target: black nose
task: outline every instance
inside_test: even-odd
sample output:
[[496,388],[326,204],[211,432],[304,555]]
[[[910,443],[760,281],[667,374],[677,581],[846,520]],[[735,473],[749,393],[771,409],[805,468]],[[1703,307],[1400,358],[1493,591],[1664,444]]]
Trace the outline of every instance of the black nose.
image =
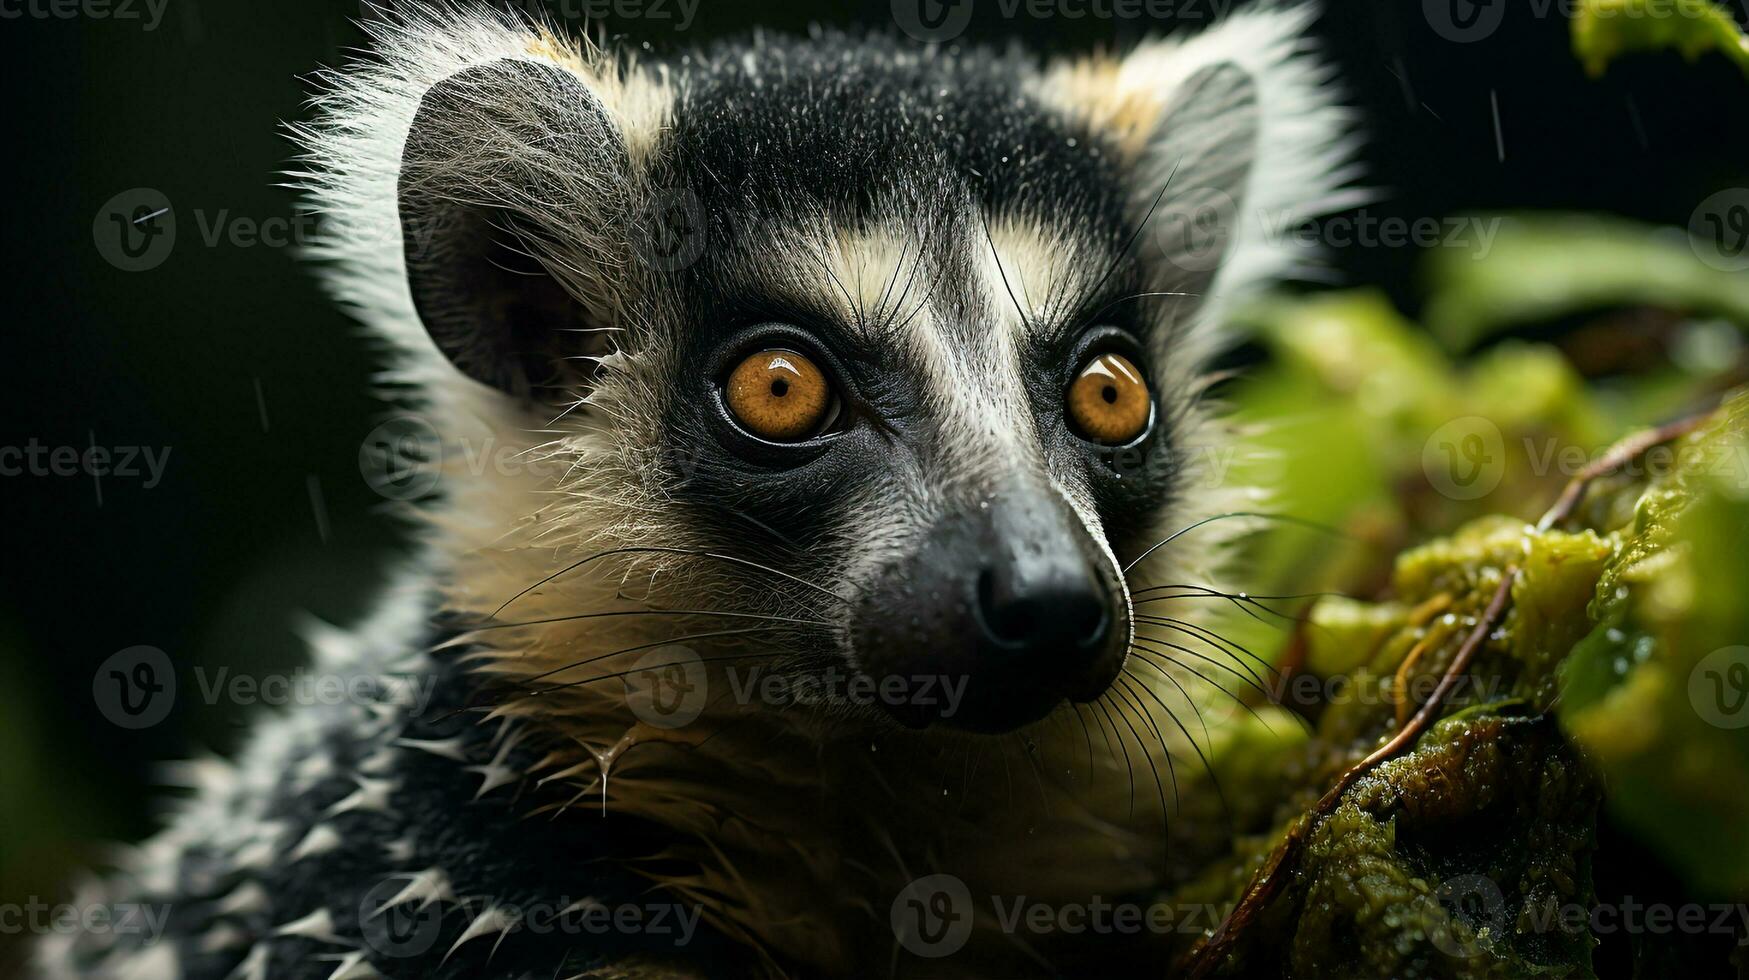
[[978,625],[985,640],[995,647],[1011,650],[1022,660],[1054,652],[1091,650],[1103,644],[1109,631],[1108,595],[1099,582],[1082,561],[1055,562],[1042,569],[1023,569],[1013,562],[987,566],[979,575],[976,606]]
[[880,704],[910,726],[941,724],[974,731],[1007,731],[1042,717],[1064,700],[1091,701],[1104,692],[1122,667],[1123,608],[1117,575],[1081,520],[1049,487],[1023,488],[949,512],[919,539],[911,552],[889,566],[858,603],[852,637],[861,670],[877,683],[892,682],[895,692],[927,687],[920,679],[936,678],[935,691],[951,690],[953,702]]

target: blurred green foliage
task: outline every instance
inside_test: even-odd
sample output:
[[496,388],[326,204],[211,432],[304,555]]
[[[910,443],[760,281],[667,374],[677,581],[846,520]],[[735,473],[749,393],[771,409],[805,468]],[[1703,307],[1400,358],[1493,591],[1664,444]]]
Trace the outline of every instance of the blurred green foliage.
[[1428,276],[1434,289],[1425,315],[1428,328],[1450,348],[1461,351],[1509,328],[1563,316],[1576,311],[1643,305],[1749,323],[1749,290],[1744,287],[1742,273],[1697,262],[1690,239],[1678,229],[1661,229],[1601,216],[1520,214],[1503,217],[1487,258],[1481,262],[1459,249],[1436,250],[1428,256]]
[[[1667,231],[1571,215],[1519,215],[1505,221],[1486,255],[1453,250],[1429,252],[1427,314],[1432,330],[1410,321],[1374,290],[1266,300],[1241,315],[1269,354],[1268,363],[1233,386],[1228,398],[1246,438],[1231,474],[1242,485],[1269,488],[1276,511],[1342,531],[1344,540],[1299,531],[1262,536],[1247,555],[1246,587],[1261,595],[1321,590],[1368,591],[1386,581],[1392,555],[1417,541],[1488,513],[1532,519],[1554,498],[1573,471],[1626,433],[1687,410],[1740,379],[1741,325],[1749,324],[1749,281],[1707,266]],[[1647,319],[1666,351],[1631,363],[1632,370],[1587,379],[1576,365],[1587,356],[1572,346],[1633,349],[1646,345]],[[1466,356],[1477,341],[1505,330],[1574,316],[1594,319],[1567,347],[1512,338]],[[1639,320],[1611,321],[1601,314],[1626,307],[1644,314]],[[1268,642],[1261,625],[1240,625],[1242,638]]]
[[[1480,976],[1666,976],[1669,969],[1724,970],[1727,955],[1687,935],[1635,938],[1649,953],[1632,963],[1594,964],[1595,936],[1558,918],[1602,903],[1598,879],[1667,872],[1693,901],[1749,898],[1749,645],[1749,396],[1725,394],[1744,381],[1739,328],[1749,325],[1749,283],[1721,274],[1656,230],[1578,217],[1521,215],[1507,222],[1488,256],[1432,259],[1426,331],[1369,290],[1266,302],[1247,314],[1271,360],[1229,393],[1247,434],[1241,477],[1276,489],[1276,511],[1334,527],[1339,538],[1282,527],[1250,542],[1246,583],[1263,596],[1329,589],[1342,594],[1301,602],[1306,620],[1286,638],[1264,617],[1236,618],[1228,633],[1253,650],[1274,650],[1276,695],[1302,690],[1293,677],[1317,679],[1318,703],[1294,694],[1235,719],[1214,757],[1238,830],[1230,849],[1194,872],[1172,901],[1231,903],[1291,831],[1307,840],[1290,878],[1223,963],[1226,974]],[[1518,569],[1506,618],[1484,641],[1430,730],[1350,787],[1328,813],[1308,814],[1336,779],[1400,728],[1443,677],[1509,568]],[[1628,433],[1716,405],[1704,429],[1650,451],[1595,483],[1567,521],[1539,531],[1532,523],[1571,480]],[[1573,345],[1623,345],[1650,326],[1665,353],[1600,376],[1583,377]],[[1578,323],[1549,341],[1504,340],[1466,357],[1459,353],[1509,328],[1515,333],[1551,320]],[[1663,865],[1654,869],[1599,842],[1614,820]],[[1623,305],[1657,314],[1612,321]]]
[[[20,92],[55,77],[55,95],[15,99],[22,233],[8,241],[20,324],[8,347],[19,430],[74,445],[91,435],[177,449],[166,490],[131,494],[112,487],[100,509],[76,493],[30,484],[9,543],[21,555],[0,622],[0,897],[59,893],[71,869],[101,859],[101,842],[149,832],[152,761],[235,740],[253,717],[241,709],[189,708],[153,732],[117,734],[90,709],[90,671],[108,652],[146,640],[194,663],[294,666],[302,654],[286,611],[309,608],[342,623],[356,616],[397,537],[357,473],[356,450],[378,407],[366,392],[374,363],[301,266],[283,253],[191,246],[151,277],[118,274],[91,249],[90,216],[115,191],[144,184],[166,190],[179,206],[264,219],[289,214],[286,195],[271,188],[290,151],[270,121],[302,117],[303,74],[360,42],[355,0],[286,5],[173,4],[167,29],[143,35],[119,21],[15,21],[0,39],[19,41]],[[1362,598],[1318,602],[1303,669],[1322,678],[1381,673],[1408,655],[1410,603],[1392,557],[1490,513],[1534,517],[1564,481],[1557,467],[1531,465],[1522,440],[1593,454],[1613,437],[1736,382],[1748,298],[1742,279],[1692,261],[1680,231],[1583,217],[1520,215],[1503,228],[1488,257],[1428,249],[1426,333],[1374,291],[1264,304],[1247,316],[1273,360],[1231,393],[1252,431],[1233,478],[1280,491],[1267,508],[1340,527],[1343,539],[1299,531],[1256,538],[1255,592],[1337,589]],[[1508,18],[1498,43],[1457,45],[1369,5],[1328,4],[1328,32],[1374,132],[1370,172],[1406,216],[1552,203],[1682,222],[1697,188],[1741,184],[1741,127],[1723,121],[1709,85],[1734,81],[1721,58],[1683,78],[1648,57],[1592,89],[1560,53],[1569,40],[1560,18]],[[1570,657],[1559,721],[1610,780],[1609,806],[1688,876],[1735,888],[1741,852],[1710,862],[1714,841],[1741,842],[1719,823],[1741,813],[1741,741],[1680,713],[1686,683],[1732,693],[1730,666],[1693,660],[1717,637],[1740,636],[1742,515],[1727,495],[1710,491],[1668,524],[1685,544],[1615,573],[1630,595],[1586,614],[1591,634]],[[1325,727],[1309,734],[1264,704],[1237,718],[1214,765],[1240,825],[1264,841],[1355,745]],[[1605,0],[1576,20],[1571,43],[1594,72],[1621,52],[1664,46],[1743,61],[1740,36],[1720,17],[1663,25],[1596,18]],[[695,32],[679,37],[665,23],[615,23],[633,42],[691,43],[756,24],[797,33],[815,19],[890,28],[890,4],[703,4]],[[1077,52],[1171,25],[1001,18],[996,4],[979,4],[973,34]],[[1439,425],[1483,416],[1501,430],[1499,483],[1482,496],[1457,500],[1433,485],[1476,431],[1461,426],[1431,441]],[[1318,846],[1388,860],[1393,829],[1345,813]],[[1350,248],[1343,267],[1409,298],[1406,250]],[[1362,879],[1331,877],[1319,929],[1339,928],[1355,896],[1388,896]],[[1498,166],[1486,88],[1504,94],[1512,164]],[[1206,871],[1212,894],[1233,896],[1252,866],[1236,860]],[[1494,342],[1566,318],[1585,320],[1554,343]],[[1240,616],[1257,652],[1291,657],[1278,632]],[[331,530],[318,534],[308,487],[320,476]],[[1444,548],[1482,548],[1499,522],[1453,536]],[[1624,492],[1589,509],[1599,527],[1636,497]],[[1349,712],[1350,729],[1395,723],[1388,713]],[[1634,97],[1677,91],[1641,122]],[[1665,595],[1660,568],[1688,583],[1688,595]],[[1638,360],[1598,367],[1592,354],[1626,351]],[[1444,560],[1438,543],[1414,554],[1429,569]],[[1438,755],[1454,727],[1427,737]],[[1486,826],[1453,838],[1489,839]]]
[[1691,60],[1713,51],[1724,55],[1749,74],[1749,42],[1734,21],[1729,10],[1709,0],[1584,0],[1573,19],[1573,47],[1589,74],[1599,77],[1620,54],[1631,51],[1675,49]]
[[1749,400],[1739,397],[1710,430],[1680,445],[1687,462],[1637,501],[1627,535],[1599,579],[1589,618],[1595,626],[1568,658],[1560,714],[1563,726],[1610,780],[1612,805],[1701,891],[1718,896],[1749,895],[1749,691],[1749,495]]

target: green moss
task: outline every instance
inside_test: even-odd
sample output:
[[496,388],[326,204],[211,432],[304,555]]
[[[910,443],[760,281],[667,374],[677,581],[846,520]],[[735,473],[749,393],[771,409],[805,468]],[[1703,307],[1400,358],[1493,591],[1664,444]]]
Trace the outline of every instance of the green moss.
[[[1749,894],[1749,703],[1738,705],[1743,723],[1719,712],[1749,698],[1749,649],[1729,645],[1749,635],[1749,611],[1742,606],[1749,566],[1749,396],[1731,400],[1706,428],[1647,458],[1625,477],[1602,481],[1570,526],[1540,531],[1515,517],[1482,517],[1396,557],[1385,602],[1323,601],[1312,609],[1304,667],[1341,678],[1309,737],[1287,741],[1253,732],[1223,744],[1215,766],[1276,799],[1276,816],[1193,876],[1172,900],[1231,903],[1294,827],[1305,829],[1304,844],[1283,887],[1247,928],[1222,968],[1226,974],[1319,977],[1591,977],[1594,939],[1588,927],[1598,829],[1607,807],[1693,886],[1708,894]],[[1326,816],[1308,816],[1311,805],[1339,775],[1379,745],[1431,693],[1510,568],[1518,569],[1506,618],[1484,641],[1437,721],[1405,752],[1358,778]],[[1669,958],[1650,936],[1635,938],[1647,963]]]
[[1749,567],[1749,400],[1740,397],[1707,429],[1678,443],[1672,474],[1640,499],[1632,528],[1598,580],[1591,607],[1595,625],[1567,658],[1560,715],[1564,728],[1611,779],[1614,810],[1700,889],[1715,895],[1738,895],[1749,891],[1749,723],[1749,642],[1749,611],[1742,606]]

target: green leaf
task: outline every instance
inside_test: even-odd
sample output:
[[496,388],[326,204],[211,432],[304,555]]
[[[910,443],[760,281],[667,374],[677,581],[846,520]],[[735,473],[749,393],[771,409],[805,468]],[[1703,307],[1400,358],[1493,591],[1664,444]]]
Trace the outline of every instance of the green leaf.
[[1583,0],[1573,20],[1572,37],[1574,50],[1591,76],[1600,77],[1611,62],[1624,52],[1675,49],[1691,62],[1706,53],[1716,51],[1731,59],[1749,76],[1749,42],[1735,24],[1728,10],[1707,0]]
[[1721,317],[1749,327],[1749,291],[1742,274],[1711,267],[1698,259],[1683,232],[1596,216],[1519,214],[1508,217],[1499,227],[1489,251],[1479,255],[1462,249],[1431,250],[1427,270],[1432,289],[1426,311],[1427,324],[1448,348],[1462,351],[1509,327],[1610,307],[1646,306]]
[[1722,414],[1718,424],[1677,445],[1671,474],[1641,497],[1632,529],[1599,580],[1592,610],[1599,623],[1574,649],[1564,666],[1559,714],[1564,728],[1609,778],[1611,807],[1694,885],[1714,895],[1736,895],[1749,890],[1749,780],[1749,646],[1749,609],[1741,601],[1749,585],[1749,398],[1738,397]]

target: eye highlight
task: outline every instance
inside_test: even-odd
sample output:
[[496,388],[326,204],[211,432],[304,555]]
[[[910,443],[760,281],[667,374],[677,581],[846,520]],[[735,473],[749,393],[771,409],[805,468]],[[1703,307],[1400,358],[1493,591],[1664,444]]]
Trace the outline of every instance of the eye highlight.
[[773,348],[759,351],[745,358],[732,371],[724,385],[724,400],[735,421],[759,438],[775,441],[796,441],[819,435],[838,415],[838,398],[826,376],[812,360],[793,350]]
[[1103,445],[1122,445],[1135,439],[1147,428],[1152,412],[1152,402],[1149,388],[1134,363],[1120,354],[1106,353],[1096,356],[1083,367],[1069,387],[1066,398],[1068,417],[1084,438]]

